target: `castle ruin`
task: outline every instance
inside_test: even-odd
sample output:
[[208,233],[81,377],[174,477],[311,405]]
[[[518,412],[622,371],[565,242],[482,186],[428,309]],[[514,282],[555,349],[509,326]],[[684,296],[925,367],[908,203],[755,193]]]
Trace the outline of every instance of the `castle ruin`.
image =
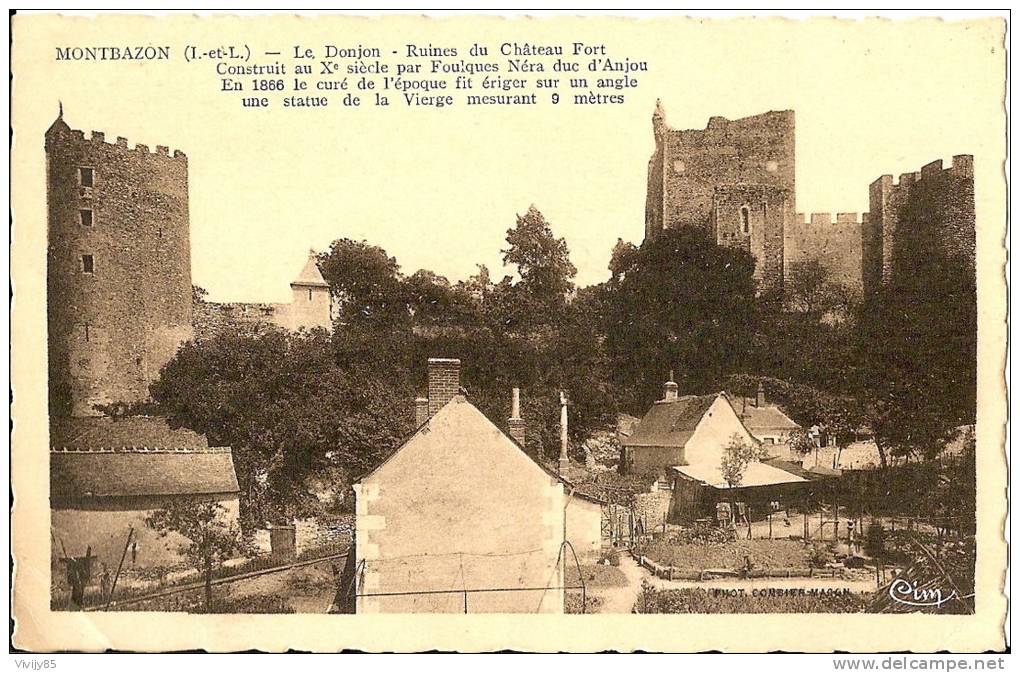
[[951,168],[944,169],[941,160],[926,165],[920,172],[903,174],[895,184],[891,175],[882,176],[869,187],[869,213],[838,213],[834,221],[831,213],[797,214],[795,204],[795,112],[775,111],[735,120],[712,116],[705,129],[675,130],[667,124],[662,106],[658,101],[652,119],[655,148],[649,163],[645,220],[645,240],[650,240],[666,228],[692,226],[703,228],[718,245],[743,249],[755,258],[755,276],[760,292],[782,291],[808,263],[817,262],[853,297],[860,298],[872,292],[889,279],[897,247],[923,245],[903,229],[903,207],[924,191],[931,218],[940,223],[940,242],[945,253],[974,266],[974,235],[975,221],[972,155],[954,155]]

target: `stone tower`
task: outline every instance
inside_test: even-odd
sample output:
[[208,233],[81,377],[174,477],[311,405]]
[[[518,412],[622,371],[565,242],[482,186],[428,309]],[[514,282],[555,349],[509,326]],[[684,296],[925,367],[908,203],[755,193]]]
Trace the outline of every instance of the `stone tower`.
[[705,129],[675,130],[668,126],[662,106],[658,102],[652,118],[655,149],[649,163],[646,205],[646,240],[653,239],[662,229],[687,225],[704,228],[718,244],[748,250],[756,261],[756,275],[760,290],[782,290],[784,269],[784,228],[795,215],[795,121],[793,111],[770,112],[732,121],[721,117],[712,117]]
[[971,269],[975,269],[975,231],[976,221],[974,187],[974,161],[972,155],[957,155],[952,158],[951,167],[944,169],[942,159],[926,164],[919,172],[901,174],[897,183],[891,175],[883,175],[872,183],[869,188],[870,222],[872,226],[867,230],[864,243],[864,284],[866,293],[871,293],[889,280],[893,270],[898,246],[917,247],[924,245],[902,216],[913,199],[924,200],[929,219],[940,223],[940,252],[961,261]]
[[103,133],[93,131],[89,138],[64,122],[63,110],[45,134],[48,226],[47,273],[48,339],[51,417],[101,415],[98,406],[114,403],[136,403],[149,399],[148,387],[180,345],[192,335],[192,293],[190,260],[187,156],[159,145],[153,153],[141,143],[130,149],[125,137],[108,144]]
[[295,330],[303,328],[310,329],[316,327],[332,329],[331,295],[329,287],[323,278],[317,264],[317,253],[310,249],[308,258],[298,277],[290,284],[292,291],[292,301],[289,308],[289,328]]

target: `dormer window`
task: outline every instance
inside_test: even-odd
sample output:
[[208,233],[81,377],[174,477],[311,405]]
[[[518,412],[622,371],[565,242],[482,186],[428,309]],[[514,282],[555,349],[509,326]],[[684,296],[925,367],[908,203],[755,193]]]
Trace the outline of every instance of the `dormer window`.
[[94,170],[90,167],[79,167],[78,171],[79,183],[81,187],[94,187]]
[[740,220],[741,232],[744,234],[750,234],[750,209],[746,206],[740,207]]

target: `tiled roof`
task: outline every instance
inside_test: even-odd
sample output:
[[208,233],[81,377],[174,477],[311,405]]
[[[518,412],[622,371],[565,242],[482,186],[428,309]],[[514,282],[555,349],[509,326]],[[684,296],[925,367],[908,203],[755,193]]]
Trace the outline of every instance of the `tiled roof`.
[[116,420],[109,417],[78,417],[52,420],[50,446],[59,449],[114,449],[126,447],[172,448],[204,449],[209,447],[205,436],[183,428],[171,428],[165,418],[154,416],[128,416]]
[[115,450],[50,450],[50,496],[55,500],[99,497],[197,495],[236,493],[239,489],[230,448],[182,449],[161,449],[126,448]]
[[631,435],[622,439],[623,446],[653,446],[660,447],[685,446],[701,419],[718,396],[717,394],[679,397],[676,401],[657,401],[634,429]]
[[755,405],[755,398],[736,397],[731,402],[736,412],[750,432],[754,435],[756,430],[791,430],[801,427],[789,417],[777,405],[769,404],[759,407]]

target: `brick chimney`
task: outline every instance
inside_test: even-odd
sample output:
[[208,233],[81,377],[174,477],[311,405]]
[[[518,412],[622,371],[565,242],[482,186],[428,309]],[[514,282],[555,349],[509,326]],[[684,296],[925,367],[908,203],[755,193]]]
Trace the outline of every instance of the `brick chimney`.
[[459,392],[460,386],[459,376],[461,363],[459,359],[437,358],[428,358],[428,415],[430,419]]
[[765,395],[763,383],[759,381],[757,389],[755,407],[761,408],[765,406]]
[[678,386],[676,382],[675,384],[673,371],[671,369],[669,380],[664,385],[664,401],[670,402],[678,400]]
[[526,427],[523,419],[520,414],[520,389],[515,386],[512,390],[512,401],[511,414],[508,420],[508,427],[510,436],[521,446],[525,447],[526,431]]
[[414,402],[415,418],[415,427],[419,427],[427,421],[429,417],[429,400],[424,397],[417,397]]

